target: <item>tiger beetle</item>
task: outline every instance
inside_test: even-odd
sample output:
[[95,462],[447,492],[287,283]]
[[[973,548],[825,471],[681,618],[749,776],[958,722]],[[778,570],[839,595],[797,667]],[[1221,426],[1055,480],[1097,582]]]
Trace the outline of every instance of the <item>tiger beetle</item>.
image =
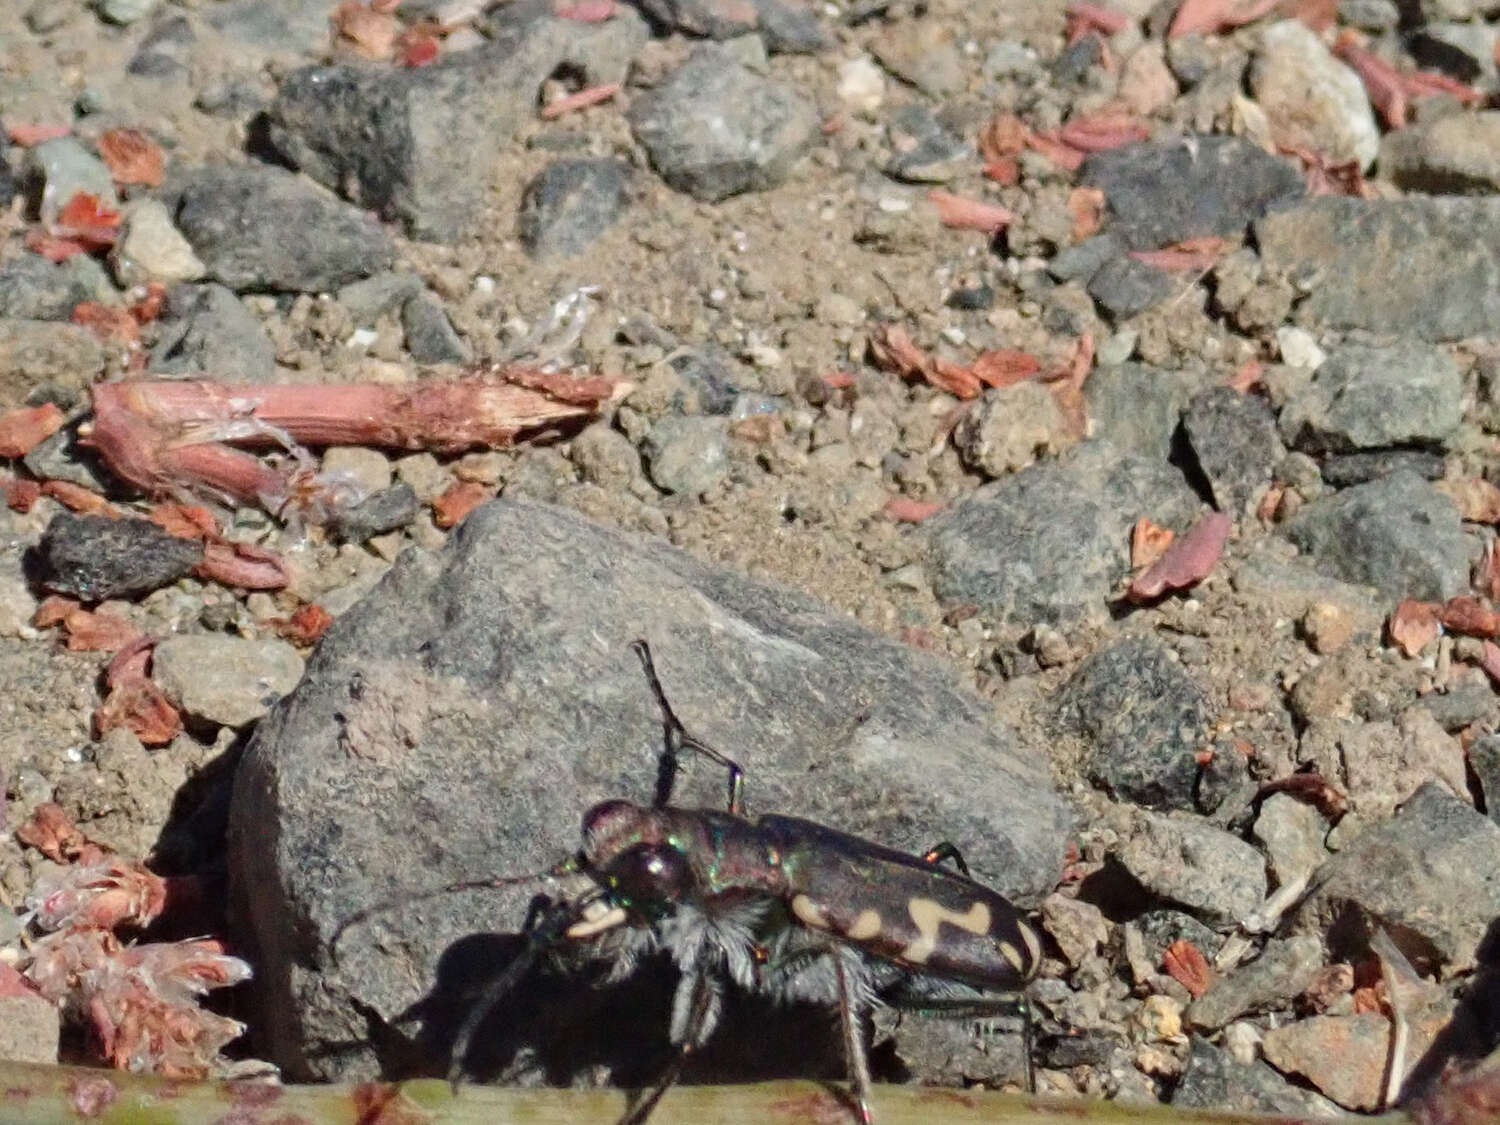
[[[451,1049],[448,1078],[457,1085],[474,1035],[484,1019],[550,951],[585,946],[589,957],[614,962],[608,979],[621,980],[649,953],[668,952],[679,973],[668,1029],[673,1058],[619,1125],[640,1125],[717,1027],[727,983],[776,999],[837,1005],[860,1122],[870,1125],[871,1076],[862,1033],[862,1018],[875,1005],[978,1019],[1021,1011],[1027,1090],[1034,1090],[1030,1015],[1022,992],[1042,961],[1040,939],[1014,904],[972,878],[957,848],[944,841],[917,857],[794,816],[766,815],[750,821],[743,813],[744,772],[738,764],[687,731],[667,699],[645,640],[632,642],[662,717],[665,748],[652,805],[607,799],[584,814],[580,852],[544,875],[466,881],[363,910],[344,921],[333,934],[333,947],[345,930],[383,908],[452,891],[548,880],[565,889],[561,900],[532,914],[521,951],[483,990],[458,1027]],[[680,808],[669,804],[682,750],[701,755],[729,772],[726,810]]]

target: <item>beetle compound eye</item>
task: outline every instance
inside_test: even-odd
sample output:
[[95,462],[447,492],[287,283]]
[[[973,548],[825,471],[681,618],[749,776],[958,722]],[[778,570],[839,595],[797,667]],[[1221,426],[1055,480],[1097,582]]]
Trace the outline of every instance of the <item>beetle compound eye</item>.
[[612,886],[625,898],[638,905],[665,900],[676,900],[690,892],[693,882],[692,870],[685,856],[677,849],[665,844],[640,844],[626,850],[608,868],[608,877]]

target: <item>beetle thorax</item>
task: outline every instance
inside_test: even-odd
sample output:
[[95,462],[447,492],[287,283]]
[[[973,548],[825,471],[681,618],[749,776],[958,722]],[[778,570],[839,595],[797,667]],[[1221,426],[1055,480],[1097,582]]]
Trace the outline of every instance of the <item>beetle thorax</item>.
[[582,854],[590,867],[598,871],[606,868],[626,850],[640,844],[660,844],[666,839],[667,831],[660,815],[654,810],[622,800],[610,800],[594,805],[584,816],[582,826]]

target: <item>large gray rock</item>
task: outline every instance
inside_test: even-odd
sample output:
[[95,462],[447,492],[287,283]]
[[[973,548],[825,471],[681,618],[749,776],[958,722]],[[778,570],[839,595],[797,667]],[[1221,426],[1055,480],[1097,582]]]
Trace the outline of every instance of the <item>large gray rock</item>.
[[1420,788],[1394,818],[1361,834],[1314,875],[1314,890],[1296,915],[1295,926],[1304,932],[1321,933],[1337,919],[1333,955],[1344,957],[1361,954],[1377,926],[1384,929],[1421,973],[1457,972],[1473,965],[1478,944],[1500,912],[1500,826],[1435,782]]
[[819,136],[818,110],[790,85],[752,73],[721,48],[705,45],[658,87],[635,99],[627,115],[634,133],[649,155],[653,166],[669,186],[711,203],[742,192],[772,188],[785,180],[794,162],[810,149]]
[[[474,875],[543,871],[577,850],[580,815],[601,798],[651,799],[657,774],[662,726],[628,641],[648,636],[669,697],[689,729],[746,766],[749,811],[794,813],[912,851],[947,837],[959,843],[978,878],[1011,895],[1041,892],[1058,876],[1069,821],[1042,761],[1025,758],[986,704],[956,687],[948,670],[858,627],[803,596],[706,565],[659,541],[640,539],[541,504],[499,500],[471,514],[441,554],[409,551],[369,596],[339,619],[311,658],[302,684],[261,722],[240,766],[231,815],[232,896],[240,939],[255,962],[267,1055],[299,1079],[374,1072],[376,1047],[349,1051],[350,1042],[367,1043],[372,1012],[391,1020],[465,971],[485,980],[516,942],[492,934],[518,932],[537,885],[475,895],[455,895],[380,914],[346,933],[335,969],[327,945],[339,921],[398,892]],[[696,759],[683,762],[676,803],[723,808],[725,772]],[[627,1013],[589,1015],[608,1059],[639,1048],[644,1016],[639,1003]],[[426,1008],[421,1039],[439,1050],[465,1008]],[[565,1028],[565,1017],[549,1011],[530,1026]],[[596,994],[576,984],[557,993],[560,1002]],[[520,1026],[512,1004],[502,1026]]]
[[277,167],[250,166],[202,169],[191,176],[177,193],[176,222],[212,278],[235,290],[323,292],[390,266],[395,250],[387,231],[365,214],[304,179]]
[[1185,371],[1129,362],[1117,365],[1097,367],[1084,384],[1086,408],[1094,436],[1108,442],[1120,451],[1163,462],[1171,455],[1173,436],[1180,423],[1183,411],[1202,378]]
[[1411,444],[1436,445],[1453,434],[1462,420],[1464,380],[1451,356],[1440,349],[1410,340],[1385,347],[1346,345],[1333,352],[1285,404],[1278,423],[1287,443],[1308,453],[1339,453]]
[[1120,453],[1104,442],[1086,442],[1061,461],[1038,464],[978,489],[950,512],[932,521],[930,567],[935,592],[944,603],[974,605],[990,617],[1025,628],[1038,622],[1061,624],[1102,621],[1107,615],[1107,599],[1129,569],[1129,528],[1142,516],[1183,531],[1197,513],[1200,503],[1179,472],[1169,464]]
[[1490,333],[1500,317],[1500,198],[1413,198],[1377,202],[1343,197],[1315,199],[1270,215],[1255,224],[1255,236],[1268,271],[1288,275],[1309,294],[1298,308],[1298,318],[1306,323],[1343,330],[1360,329],[1441,342]]
[[596,84],[622,80],[631,58],[647,38],[644,23],[632,9],[623,8],[608,22],[592,25],[566,20],[540,19],[503,29],[487,44],[450,55],[431,66],[408,69],[352,65],[314,66],[294,71],[283,80],[269,114],[271,141],[306,174],[387,219],[403,222],[410,236],[436,241],[452,241],[470,233],[482,220],[494,169],[484,155],[502,145],[534,118],[538,89],[548,76],[565,64]]
[[1311,503],[1286,526],[1286,535],[1321,571],[1350,583],[1373,585],[1392,602],[1405,598],[1444,600],[1466,591],[1473,545],[1464,533],[1459,513],[1451,500],[1432,485],[1408,470],[1402,470]]

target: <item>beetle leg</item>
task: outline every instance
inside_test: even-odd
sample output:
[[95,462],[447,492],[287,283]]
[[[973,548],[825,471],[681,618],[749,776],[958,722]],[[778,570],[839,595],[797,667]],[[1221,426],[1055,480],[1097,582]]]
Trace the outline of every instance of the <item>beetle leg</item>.
[[720,983],[710,974],[697,968],[680,979],[673,1006],[672,1033],[673,1055],[652,1087],[620,1120],[616,1125],[643,1125],[667,1090],[677,1082],[689,1056],[709,1038],[717,1021],[722,995]]
[[939,866],[944,860],[951,860],[962,874],[966,877],[971,877],[969,869],[956,845],[949,841],[941,841],[922,854],[922,860],[932,866]]
[[846,1057],[856,1098],[861,1125],[872,1125],[870,1068],[863,1038],[863,1004],[851,988],[844,959],[835,950],[832,957],[838,989],[840,1014]]
[[654,698],[662,715],[665,752],[661,763],[653,805],[659,808],[669,805],[678,766],[678,746],[690,749],[729,771],[727,812],[742,816],[744,771],[740,765],[719,751],[687,732],[668,700],[655,668],[648,643],[642,638],[631,642],[631,647],[640,660]]

